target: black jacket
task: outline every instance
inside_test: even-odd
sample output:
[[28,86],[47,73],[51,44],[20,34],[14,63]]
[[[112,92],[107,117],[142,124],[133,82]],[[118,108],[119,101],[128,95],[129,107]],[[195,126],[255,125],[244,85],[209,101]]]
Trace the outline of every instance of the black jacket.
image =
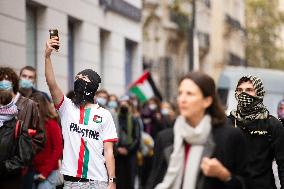
[[279,119],[283,126],[284,126],[284,118],[280,119],[279,117]]
[[174,137],[173,128],[168,128],[158,133],[155,143],[154,147],[154,151],[153,164],[151,172],[149,178],[147,182],[146,189],[153,189],[158,183],[162,182],[163,178],[164,177],[167,170],[168,165],[170,156],[173,150],[173,145]]
[[4,179],[21,173],[21,168],[28,165],[31,162],[33,154],[31,140],[29,136],[26,128],[19,124],[19,130],[16,130],[16,119],[14,119],[3,123],[5,124],[0,128],[0,179]]
[[260,119],[251,121],[245,123],[236,121],[234,117],[231,114],[229,117],[234,124],[235,122],[237,127],[241,128],[247,139],[249,154],[248,153],[249,163],[249,170],[251,177],[251,189],[276,189],[272,167],[272,162],[275,157],[278,167],[278,173],[281,185],[281,189],[284,189],[284,128],[279,120],[272,116],[267,119]]
[[[216,158],[232,173],[232,178],[229,182],[225,183],[215,178],[210,178],[203,175],[201,171],[196,184],[198,189],[241,189],[250,188],[246,186],[248,186],[249,180],[248,181],[249,174],[247,171],[247,153],[245,140],[244,136],[239,129],[235,129],[228,125],[221,126],[215,127],[212,130],[212,134],[215,145],[213,152],[211,156]],[[158,183],[162,182],[164,176],[167,170],[168,165],[169,157],[173,149],[173,141],[174,137],[173,133],[173,129],[168,129],[163,131],[158,134],[157,139],[155,146],[153,167],[147,183],[147,189],[153,189]]]
[[[132,126],[131,131],[128,131],[127,124],[127,116],[120,115],[118,116],[119,128],[118,130],[119,134],[119,140],[116,146],[117,147],[125,147],[128,151],[129,155],[136,155],[137,150],[139,149],[141,135],[140,137],[140,129],[138,121],[134,116],[131,116]],[[132,140],[131,144],[128,144],[127,142],[127,138],[128,132],[131,132]]]

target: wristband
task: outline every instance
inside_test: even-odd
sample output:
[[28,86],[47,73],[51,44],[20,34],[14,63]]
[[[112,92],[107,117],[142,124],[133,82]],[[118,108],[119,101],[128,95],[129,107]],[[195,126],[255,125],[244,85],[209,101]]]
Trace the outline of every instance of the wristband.
[[116,178],[114,177],[112,178],[110,178],[108,179],[109,183],[116,183]]

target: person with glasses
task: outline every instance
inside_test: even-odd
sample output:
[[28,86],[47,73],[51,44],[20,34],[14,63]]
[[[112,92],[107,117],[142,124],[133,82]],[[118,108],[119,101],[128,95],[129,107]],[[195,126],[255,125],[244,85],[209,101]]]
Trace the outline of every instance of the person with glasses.
[[250,189],[276,189],[272,167],[273,160],[275,159],[278,165],[278,172],[281,185],[284,189],[284,147],[283,149],[284,141],[284,129],[281,123],[278,119],[271,115],[263,103],[263,100],[265,92],[263,82],[259,77],[249,75],[241,77],[237,84],[235,95],[238,103],[237,108],[230,113],[229,117],[235,127],[241,128],[246,137],[249,150],[248,156],[249,160],[249,165],[248,169],[251,175],[250,184]]

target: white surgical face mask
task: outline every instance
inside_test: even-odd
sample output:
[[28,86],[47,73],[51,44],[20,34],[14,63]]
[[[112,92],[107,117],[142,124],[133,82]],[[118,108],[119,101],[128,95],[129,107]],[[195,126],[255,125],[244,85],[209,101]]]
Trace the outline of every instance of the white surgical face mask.
[[149,107],[149,109],[153,111],[154,110],[156,110],[157,106],[156,104],[150,104]]
[[136,100],[132,101],[134,107],[138,107],[138,102],[139,101]]

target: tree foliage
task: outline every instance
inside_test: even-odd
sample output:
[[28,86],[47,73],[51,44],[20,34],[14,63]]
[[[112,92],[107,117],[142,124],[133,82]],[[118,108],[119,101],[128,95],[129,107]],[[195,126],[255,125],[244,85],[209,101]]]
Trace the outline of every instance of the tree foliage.
[[284,69],[284,57],[283,42],[281,38],[281,28],[284,32],[284,17],[283,12],[280,11],[278,7],[278,0],[245,0],[246,4],[246,25],[247,37],[246,56],[247,62],[249,66],[262,67],[269,68]]
[[182,6],[180,2],[176,0],[170,7],[170,16],[172,21],[176,23],[182,35],[186,36],[189,28],[190,27],[189,22],[189,13],[188,13],[183,10],[182,11]]

